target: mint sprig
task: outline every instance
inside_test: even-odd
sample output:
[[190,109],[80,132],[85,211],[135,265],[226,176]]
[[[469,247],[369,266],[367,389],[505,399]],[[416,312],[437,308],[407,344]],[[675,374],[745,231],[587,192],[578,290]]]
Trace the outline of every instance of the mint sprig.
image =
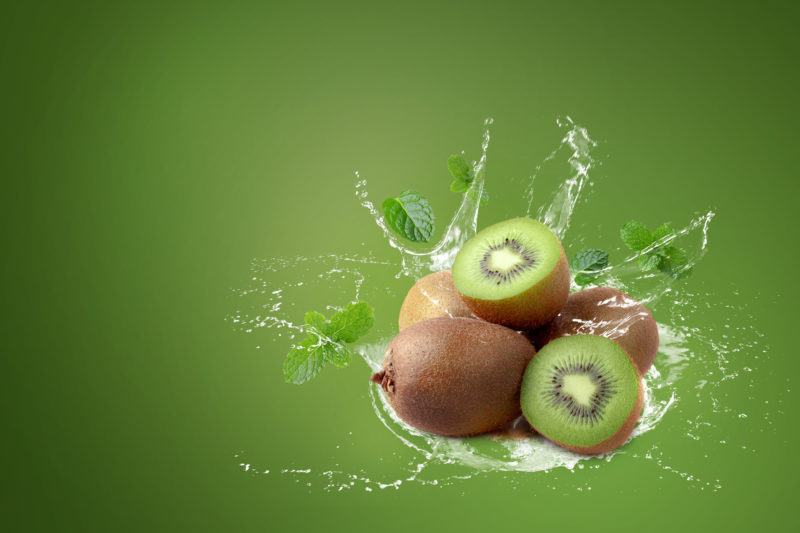
[[474,175],[472,167],[460,154],[454,154],[448,157],[447,165],[449,172],[453,178],[453,180],[450,185],[450,191],[458,193],[463,193],[468,190],[474,179]]
[[691,272],[688,255],[682,248],[669,244],[675,235],[674,231],[668,223],[662,224],[652,231],[643,224],[637,221],[630,221],[623,225],[620,231],[620,238],[630,250],[636,252],[643,252],[637,260],[638,265],[645,272],[657,270],[676,279],[684,277]]
[[428,242],[433,232],[435,220],[433,211],[427,199],[417,192],[408,190],[396,197],[386,199],[382,206],[386,223],[395,233],[413,242]]
[[453,179],[450,185],[450,191],[457,193],[465,193],[470,200],[475,201],[480,201],[480,205],[483,206],[488,202],[489,196],[485,189],[481,190],[480,193],[472,186],[475,179],[475,170],[472,165],[465,160],[460,154],[453,154],[448,159],[448,169]]
[[692,268],[689,264],[687,253],[683,249],[673,246],[665,246],[659,251],[660,261],[657,268],[662,272],[671,276],[676,279],[682,278],[691,273]]
[[636,221],[630,221],[623,225],[620,231],[620,237],[628,248],[633,251],[641,251],[654,243],[654,235],[648,228],[641,223]]
[[606,251],[594,248],[590,248],[578,252],[573,259],[570,266],[574,276],[575,283],[580,286],[585,286],[591,284],[602,276],[604,270],[608,265],[609,254]]
[[349,365],[353,355],[347,345],[356,341],[370,330],[374,322],[374,309],[363,301],[349,305],[332,316],[329,321],[322,313],[314,311],[307,312],[304,318],[304,329],[306,336],[289,351],[283,365],[283,375],[286,383],[301,384],[307,382],[318,374],[327,363],[339,368]]

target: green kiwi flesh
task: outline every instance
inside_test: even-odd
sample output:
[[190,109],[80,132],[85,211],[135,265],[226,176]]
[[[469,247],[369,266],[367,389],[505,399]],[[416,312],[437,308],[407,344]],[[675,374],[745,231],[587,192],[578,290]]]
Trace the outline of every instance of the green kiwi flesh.
[[583,333],[605,336],[615,341],[626,350],[637,365],[643,376],[652,365],[659,348],[659,336],[657,324],[652,314],[645,306],[619,290],[608,287],[595,287],[571,294],[562,310],[552,322],[534,333],[535,344],[540,347],[556,338]]
[[502,326],[474,319],[445,317],[422,321],[405,328],[388,344],[382,370],[372,376],[372,380],[380,385],[396,414],[409,425],[424,431],[446,436],[468,436],[489,432],[505,426],[520,415],[519,391],[523,373],[535,351],[531,343],[520,333]]
[[399,329],[402,330],[409,326],[427,319],[442,317],[474,317],[473,313],[462,299],[454,285],[450,271],[440,271],[422,277],[411,287],[404,300],[401,307],[398,320]]
[[553,442],[578,453],[597,454],[609,452],[627,441],[640,416],[643,403],[643,391],[640,375],[629,355],[616,343],[605,337],[593,335],[574,335],[557,339],[544,346],[531,361],[525,372],[521,389],[521,405],[524,416],[534,429]]
[[541,326],[554,318],[566,302],[569,290],[569,271],[562,245],[554,233],[542,223],[528,218],[515,218],[486,227],[467,241],[457,255],[452,268],[453,282],[463,299],[475,315],[488,321],[519,329],[531,329]]

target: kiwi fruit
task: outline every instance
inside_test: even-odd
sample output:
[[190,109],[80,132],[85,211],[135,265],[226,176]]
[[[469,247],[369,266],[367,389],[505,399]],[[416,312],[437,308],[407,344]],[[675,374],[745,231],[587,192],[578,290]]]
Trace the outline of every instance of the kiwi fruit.
[[568,335],[583,334],[593,334],[610,338],[622,346],[633,359],[642,375],[648,371],[654,361],[659,345],[659,336],[657,324],[651,313],[645,306],[619,290],[608,287],[597,287],[573,293],[569,297],[565,306],[551,323],[533,334],[535,344],[540,347],[554,339]]
[[419,322],[404,329],[388,345],[382,370],[372,376],[372,381],[380,384],[397,415],[408,424],[423,431],[453,437],[482,434],[503,427],[520,415],[519,395],[523,372],[535,352],[533,345],[520,333],[502,326],[474,319],[442,317]]
[[400,330],[423,320],[440,317],[474,317],[473,313],[462,299],[454,285],[450,271],[440,271],[422,277],[411,287],[404,300],[401,307],[398,321]]
[[569,292],[570,274],[563,248],[558,238],[546,225],[529,218],[515,218],[486,227],[467,241],[457,255],[452,268],[452,275],[455,286],[466,303],[475,315],[488,321],[517,329],[531,329],[541,326],[554,318],[565,304]]
[[541,349],[526,368],[521,389],[521,405],[524,416],[536,431],[557,444],[577,453],[588,454],[606,453],[624,444],[631,434],[641,414],[643,403],[643,389],[640,375],[634,362],[620,345],[605,337],[594,335],[573,335],[553,340]]

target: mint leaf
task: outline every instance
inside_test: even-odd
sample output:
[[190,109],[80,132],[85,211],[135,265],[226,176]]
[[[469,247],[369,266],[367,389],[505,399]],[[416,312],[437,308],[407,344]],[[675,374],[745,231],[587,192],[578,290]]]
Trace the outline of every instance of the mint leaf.
[[428,242],[434,229],[434,215],[428,200],[415,191],[405,191],[397,197],[386,199],[383,204],[383,208],[385,219],[389,227],[397,234],[413,242]]
[[470,164],[466,162],[462,155],[458,154],[454,154],[449,156],[447,163],[448,169],[450,173],[455,179],[469,182],[472,180],[471,171],[472,169]]
[[469,190],[474,178],[472,167],[460,154],[454,154],[449,156],[447,164],[449,172],[454,178],[450,185],[450,191],[458,193],[463,193]]
[[605,251],[598,249],[585,249],[578,253],[573,259],[571,264],[571,268],[575,275],[575,282],[580,286],[588,285],[600,277],[602,270],[608,266],[608,262],[609,254]]
[[283,369],[283,375],[286,382],[296,384],[301,384],[311,379],[318,374],[325,364],[326,359],[330,357],[327,353],[329,349],[329,343],[323,339],[314,335],[309,335],[302,341],[296,345],[291,349],[284,362]]
[[360,302],[348,305],[345,309],[333,315],[330,321],[330,325],[328,329],[328,334],[333,340],[351,343],[356,341],[362,336],[373,326],[374,320],[374,309],[368,304]]
[[656,254],[647,254],[638,258],[637,262],[641,270],[645,272],[654,270],[660,265],[662,261],[662,257]]
[[627,247],[633,251],[639,251],[644,249],[651,245],[654,241],[654,237],[648,228],[639,222],[635,221],[629,221],[620,229],[620,236]]
[[471,182],[466,181],[458,179],[454,179],[450,184],[450,188],[451,192],[460,193],[464,193],[470,188]]
[[682,278],[690,273],[691,269],[688,265],[688,257],[686,253],[683,249],[673,246],[667,246],[660,251],[661,261],[658,267],[660,271],[671,276],[676,279]]
[[327,320],[324,315],[318,312],[314,311],[310,311],[305,314],[304,321],[306,325],[314,329],[321,334],[325,335],[327,326]]
[[336,347],[325,352],[325,358],[326,362],[329,362],[338,368],[342,368],[348,366],[352,358],[351,351],[346,346],[340,345],[331,345]]
[[654,242],[660,241],[666,237],[675,234],[669,223],[665,223],[657,227],[653,232],[653,238]]
[[578,271],[594,271],[601,270],[607,266],[609,256],[608,252],[598,249],[585,249],[578,253],[573,260],[572,265],[573,270]]
[[589,285],[598,279],[599,276],[583,274],[584,273],[579,273],[575,275],[574,280],[577,285],[581,287]]

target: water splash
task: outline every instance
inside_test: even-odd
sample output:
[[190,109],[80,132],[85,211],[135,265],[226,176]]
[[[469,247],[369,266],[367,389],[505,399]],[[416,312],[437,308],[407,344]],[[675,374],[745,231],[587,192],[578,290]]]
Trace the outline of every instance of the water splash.
[[[587,457],[572,453],[552,444],[538,435],[528,435],[523,438],[512,439],[484,436],[465,439],[452,439],[424,433],[406,425],[396,415],[377,385],[371,385],[372,408],[384,425],[406,445],[421,453],[430,461],[465,464],[480,470],[536,472],[561,467],[572,469]],[[635,295],[639,301],[650,303],[667,294],[674,293],[675,278],[658,273],[643,273],[637,264],[639,258],[660,246],[679,244],[688,250],[686,269],[693,268],[707,252],[709,227],[715,213],[709,212],[692,220],[688,224],[643,250],[606,269],[601,283]],[[569,227],[575,208],[583,198],[594,161],[590,153],[597,145],[586,129],[568,118],[557,123],[566,130],[558,147],[546,157],[545,163],[558,163],[559,156],[565,157],[570,171],[557,188],[550,202],[539,209],[539,216],[563,239]],[[645,388],[645,404],[642,416],[632,438],[654,429],[678,399],[672,386],[686,366],[686,340],[683,333],[661,323],[658,328],[663,337],[661,350],[669,356],[661,357],[659,367],[653,366],[644,378]],[[603,324],[604,334],[613,339],[624,335],[632,324],[644,317],[631,313],[611,324]],[[373,371],[377,371],[382,363],[385,345],[366,345],[359,352]],[[534,198],[533,187],[537,170],[530,182],[527,194],[529,212]],[[596,328],[598,324],[586,324],[587,331]],[[637,301],[629,300],[628,306],[638,305]]]
[[[493,434],[461,439],[443,437],[423,432],[405,424],[396,414],[378,385],[372,384],[369,389],[373,410],[384,426],[406,445],[424,456],[427,461],[448,464],[458,463],[483,471],[538,472],[560,467],[572,469],[581,462],[598,459],[573,453],[555,445],[540,436],[529,431],[523,419],[519,419],[513,426],[523,428],[510,434]],[[632,439],[655,428],[676,400],[676,393],[669,387],[680,374],[678,368],[685,363],[682,359],[673,359],[671,363],[665,363],[660,371],[653,366],[645,377],[645,401],[642,415]],[[359,347],[358,352],[374,372],[380,369],[388,339],[382,342]],[[666,350],[674,350],[676,344],[680,347],[682,340],[679,335],[670,331]],[[606,459],[614,456],[613,452],[605,455]],[[661,326],[660,330],[669,331],[669,327]]]
[[485,128],[481,144],[481,155],[477,161],[473,161],[474,177],[469,190],[463,195],[461,203],[446,228],[443,237],[429,250],[416,250],[406,245],[389,229],[383,217],[370,199],[367,189],[367,181],[356,171],[355,194],[360,203],[372,216],[376,224],[381,230],[389,245],[400,253],[401,267],[400,275],[417,278],[428,272],[448,269],[452,264],[458,251],[464,243],[477,232],[478,217],[481,201],[484,195],[486,166],[490,141],[490,127],[493,123],[493,118],[487,118],[484,122]]
[[[304,324],[295,322],[290,317],[298,315],[292,311],[306,296],[329,286],[333,283],[348,290],[342,296],[341,302],[355,302],[362,299],[365,281],[374,277],[385,277],[389,271],[395,267],[395,263],[379,260],[371,255],[345,254],[325,254],[314,256],[298,256],[291,258],[273,258],[252,260],[250,267],[250,280],[246,286],[232,290],[239,300],[239,307],[225,319],[236,329],[246,334],[253,334],[263,329],[276,331],[269,339],[274,341],[285,336],[294,341],[300,333],[308,333]],[[286,273],[293,273],[292,281],[274,282],[277,277],[284,277]],[[324,309],[335,312],[341,309],[337,306],[328,305]]]
[[[691,326],[693,316],[703,311],[693,304],[699,297],[663,274],[642,272],[638,265],[639,258],[658,246],[678,245],[688,251],[687,268],[694,268],[707,252],[713,211],[694,216],[687,224],[655,244],[608,267],[602,284],[614,286],[649,304],[663,321],[659,325],[661,342],[656,363],[645,377],[646,399],[643,415],[631,438],[637,439],[652,430],[681,403],[678,390],[696,392],[696,403],[710,402],[710,416],[736,416],[738,421],[752,420],[726,406],[721,398],[725,384],[755,371],[755,364],[742,367],[732,362],[729,355],[741,350],[764,350],[758,332],[739,330],[737,336],[728,323],[721,332],[700,331]],[[236,291],[243,304],[228,320],[239,330],[252,335],[262,328],[274,330],[271,341],[285,333],[291,339],[305,328],[292,321],[294,301],[321,284],[336,280],[348,299],[386,298],[386,278],[407,276],[415,279],[428,272],[449,268],[461,244],[476,233],[480,201],[484,191],[491,119],[487,119],[471,194],[466,194],[439,242],[428,250],[412,250],[392,234],[367,194],[367,182],[356,173],[356,197],[380,229],[390,246],[399,252],[399,274],[397,261],[380,261],[370,255],[348,254],[253,261],[251,284]],[[613,453],[598,459],[573,454],[523,430],[517,438],[502,438],[490,435],[465,439],[448,439],[419,432],[398,419],[377,386],[369,384],[370,399],[373,410],[385,427],[421,459],[410,464],[407,476],[381,481],[362,471],[357,473],[326,469],[253,467],[249,461],[240,463],[245,472],[289,476],[296,481],[313,477],[323,483],[325,490],[348,490],[359,486],[368,491],[397,488],[409,482],[440,486],[487,472],[537,472],[562,467],[570,470],[583,468],[584,463],[599,465],[615,457]],[[537,168],[526,189],[527,215],[533,211],[534,185],[545,166],[566,165],[567,170],[548,202],[536,212],[570,247],[569,228],[576,208],[585,198],[596,164],[592,152],[598,146],[586,129],[567,118],[557,123],[565,131],[559,144]],[[638,456],[701,488],[720,489],[719,480],[705,480],[669,464],[663,450],[654,445]],[[390,323],[374,331],[383,340],[355,347],[357,352],[374,372],[380,367],[387,340],[397,332]],[[687,438],[694,440],[714,429],[708,418],[696,417],[687,421]],[[693,366],[701,369],[702,378],[693,384],[685,384],[684,373]],[[462,468],[458,473],[429,473],[435,465]],[[275,277],[289,273],[294,281],[272,282]],[[400,301],[407,287],[392,296]],[[628,325],[620,324],[620,332]]]
[[562,240],[568,229],[575,208],[581,198],[585,188],[590,182],[590,172],[595,164],[595,160],[592,156],[592,151],[598,145],[591,137],[586,128],[575,124],[569,116],[563,119],[557,119],[557,125],[565,132],[558,147],[551,152],[536,169],[530,180],[526,190],[527,203],[526,215],[530,217],[533,204],[536,178],[541,172],[544,166],[558,161],[560,154],[567,150],[568,174],[557,188],[550,202],[542,206],[538,211],[537,218],[546,224]]
[[[640,301],[651,304],[656,302],[659,298],[670,295],[675,284],[675,278],[689,273],[704,257],[708,249],[709,233],[711,223],[715,216],[715,211],[709,211],[702,214],[696,215],[687,225],[656,241],[651,245],[642,250],[629,255],[619,264],[610,266],[604,270],[603,284],[625,289],[637,296]],[[656,271],[643,271],[639,264],[640,260],[655,250],[667,245],[678,246],[687,251],[687,262],[678,269],[674,276],[668,276]]]

